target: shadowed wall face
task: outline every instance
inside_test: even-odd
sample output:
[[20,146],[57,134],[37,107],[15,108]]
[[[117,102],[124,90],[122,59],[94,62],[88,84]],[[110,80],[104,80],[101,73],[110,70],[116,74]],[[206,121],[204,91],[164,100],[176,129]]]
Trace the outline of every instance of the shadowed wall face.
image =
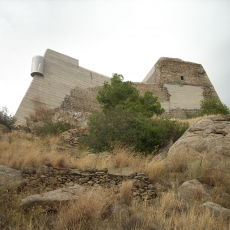
[[17,124],[21,124],[25,122],[24,117],[39,107],[43,107],[56,108],[60,106],[66,95],[69,95],[71,90],[77,86],[84,89],[103,85],[104,81],[110,81],[109,77],[99,74],[79,66],[79,61],[75,59],[54,51],[47,49],[44,56],[44,75],[42,76],[35,73],[31,83],[17,111],[15,115],[17,119]]

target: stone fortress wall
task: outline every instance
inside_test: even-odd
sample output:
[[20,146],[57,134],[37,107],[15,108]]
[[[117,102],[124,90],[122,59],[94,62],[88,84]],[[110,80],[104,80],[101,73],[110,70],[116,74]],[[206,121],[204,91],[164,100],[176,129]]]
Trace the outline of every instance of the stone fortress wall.
[[[79,66],[78,60],[72,58],[48,49],[44,56],[45,61],[44,68],[44,76],[35,75],[32,82],[19,107],[16,115],[18,124],[24,122],[24,118],[28,113],[33,111],[36,107],[45,106],[51,108],[56,108],[60,107],[65,110],[87,112],[96,111],[100,111],[100,106],[96,99],[98,89],[103,85],[104,81],[110,81],[109,77],[99,74]],[[148,90],[157,96],[162,106],[171,117],[185,118],[197,111],[200,107],[200,101],[207,98],[219,98],[202,65],[195,63],[182,61],[181,59],[171,58],[160,58],[141,83],[132,83],[139,91],[142,96]]]

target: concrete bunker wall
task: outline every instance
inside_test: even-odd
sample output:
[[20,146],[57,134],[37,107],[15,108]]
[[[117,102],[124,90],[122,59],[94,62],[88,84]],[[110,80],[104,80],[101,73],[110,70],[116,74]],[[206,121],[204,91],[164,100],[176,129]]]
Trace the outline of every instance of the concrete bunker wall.
[[[100,111],[101,107],[97,101],[96,96],[99,88],[103,85],[104,81],[110,81],[110,78],[79,66],[79,61],[75,59],[49,49],[47,49],[44,56],[44,75],[36,74],[36,70],[33,75],[33,79],[16,113],[17,123],[21,124],[25,122],[24,117],[39,107],[47,107],[52,109],[60,107],[65,110],[87,112],[96,111]],[[200,101],[207,98],[219,98],[202,65],[195,63],[182,61],[181,59],[171,58],[160,58],[153,67],[141,83],[133,83],[142,96],[148,90],[157,96],[162,106],[170,116],[174,117],[183,118],[196,112],[200,107]]]
[[67,56],[49,49],[47,49],[44,56],[44,76],[42,76],[35,74],[31,83],[15,115],[17,119],[17,123],[20,124],[24,123],[25,121],[24,117],[26,116],[35,109],[39,107],[43,107],[56,108],[60,106],[66,95],[69,95],[71,90],[77,86],[80,88],[84,89],[103,85],[104,81],[109,81],[110,78],[79,66],[79,61],[76,59]]

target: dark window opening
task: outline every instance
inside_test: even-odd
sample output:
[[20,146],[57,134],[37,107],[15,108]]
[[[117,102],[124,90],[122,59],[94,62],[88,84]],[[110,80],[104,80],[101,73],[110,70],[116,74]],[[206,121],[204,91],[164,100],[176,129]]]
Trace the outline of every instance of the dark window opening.
[[181,80],[184,80],[184,76],[181,76]]

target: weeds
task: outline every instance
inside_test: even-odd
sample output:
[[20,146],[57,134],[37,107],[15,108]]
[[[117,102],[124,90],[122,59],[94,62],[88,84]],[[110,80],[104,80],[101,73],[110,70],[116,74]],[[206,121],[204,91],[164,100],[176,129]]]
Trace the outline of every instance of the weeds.
[[[219,217],[213,216],[212,212],[207,209],[201,209],[199,201],[199,197],[189,206],[177,196],[177,189],[184,181],[196,178],[204,184],[207,184],[210,188],[210,201],[217,203],[227,208],[230,208],[230,188],[229,177],[221,172],[220,169],[212,167],[204,159],[194,162],[182,153],[176,158],[169,156],[162,160],[152,160],[152,156],[144,157],[128,148],[116,145],[112,152],[104,152],[97,154],[90,154],[86,150],[68,149],[61,153],[56,151],[56,146],[59,141],[58,137],[45,136],[44,138],[35,138],[30,134],[26,134],[22,132],[14,131],[12,133],[4,134],[4,138],[0,140],[0,164],[19,169],[24,169],[25,167],[50,164],[54,166],[65,167],[76,167],[80,169],[93,168],[101,169],[111,167],[130,167],[137,172],[144,172],[156,187],[158,196],[151,202],[137,202],[131,199],[132,181],[124,181],[121,185],[117,195],[111,189],[93,188],[90,192],[81,194],[78,200],[60,208],[56,214],[42,213],[34,217],[31,213],[25,214],[19,210],[18,205],[23,197],[24,198],[35,191],[28,191],[27,194],[21,193],[15,188],[4,188],[0,193],[0,208],[1,212],[0,219],[3,225],[2,229],[51,229],[55,230],[76,229],[85,229],[89,230],[98,229],[128,229],[132,230],[171,229],[180,229],[191,230],[196,229],[219,230],[229,229],[229,222]],[[7,140],[12,139],[11,145]],[[115,212],[115,206],[118,212]]]

